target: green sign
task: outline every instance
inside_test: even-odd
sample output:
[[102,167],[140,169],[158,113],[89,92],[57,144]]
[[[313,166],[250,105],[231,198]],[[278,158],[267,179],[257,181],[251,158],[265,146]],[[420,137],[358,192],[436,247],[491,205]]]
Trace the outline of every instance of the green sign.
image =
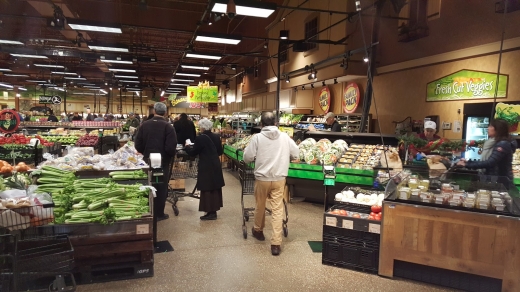
[[191,102],[206,103],[218,103],[218,86],[211,86],[204,84],[206,83],[202,83],[197,86],[189,86],[187,89],[188,102],[193,103]]
[[499,83],[497,80],[497,76],[495,73],[491,73],[468,70],[461,70],[427,84],[427,94],[426,101],[433,101],[458,100],[494,98],[497,84],[498,83],[498,87],[497,98],[507,98],[508,79],[508,75],[500,74]]

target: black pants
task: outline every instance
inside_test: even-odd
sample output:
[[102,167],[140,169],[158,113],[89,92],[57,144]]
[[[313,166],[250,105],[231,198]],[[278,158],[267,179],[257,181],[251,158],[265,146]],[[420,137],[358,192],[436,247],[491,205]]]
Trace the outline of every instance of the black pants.
[[164,165],[162,166],[164,173],[164,175],[161,183],[155,185],[156,189],[157,189],[156,196],[154,199],[154,216],[159,217],[163,217],[165,213],[164,212],[166,201],[168,194],[168,184],[170,176],[170,168],[169,170],[170,165],[166,166]]

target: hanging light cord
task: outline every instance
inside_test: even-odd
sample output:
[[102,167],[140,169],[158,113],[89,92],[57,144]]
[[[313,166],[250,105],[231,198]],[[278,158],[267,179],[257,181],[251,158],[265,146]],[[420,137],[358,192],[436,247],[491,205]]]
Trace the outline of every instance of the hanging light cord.
[[[506,22],[506,16],[508,5],[509,0],[505,0],[502,22],[501,40],[499,54],[498,67],[496,77],[496,84],[493,102],[493,105],[491,109],[491,114],[490,119],[494,118],[495,109],[496,105],[496,101],[498,93],[499,84],[500,78],[501,63],[503,51],[503,47],[505,34]],[[507,91],[506,94],[507,96]]]

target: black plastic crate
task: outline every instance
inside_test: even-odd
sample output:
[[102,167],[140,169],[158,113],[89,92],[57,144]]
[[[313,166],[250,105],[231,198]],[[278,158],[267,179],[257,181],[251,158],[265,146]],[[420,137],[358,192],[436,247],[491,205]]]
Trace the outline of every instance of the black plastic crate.
[[56,235],[58,236],[42,237],[19,241],[17,242],[16,267],[17,271],[24,272],[70,272],[73,268],[73,248],[67,235]]
[[378,268],[379,260],[380,238],[379,234],[324,225],[323,236],[323,244],[322,263],[347,268],[377,272]]

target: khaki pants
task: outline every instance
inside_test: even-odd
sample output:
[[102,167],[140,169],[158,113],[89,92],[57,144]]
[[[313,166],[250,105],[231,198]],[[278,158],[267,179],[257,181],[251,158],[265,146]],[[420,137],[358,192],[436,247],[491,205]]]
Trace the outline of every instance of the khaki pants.
[[273,234],[271,240],[271,245],[281,245],[282,241],[283,217],[284,207],[283,203],[284,193],[284,189],[286,181],[285,179],[277,181],[262,181],[256,180],[254,191],[256,202],[254,229],[257,231],[263,231],[265,224],[265,216],[266,200],[269,199],[271,207]]

